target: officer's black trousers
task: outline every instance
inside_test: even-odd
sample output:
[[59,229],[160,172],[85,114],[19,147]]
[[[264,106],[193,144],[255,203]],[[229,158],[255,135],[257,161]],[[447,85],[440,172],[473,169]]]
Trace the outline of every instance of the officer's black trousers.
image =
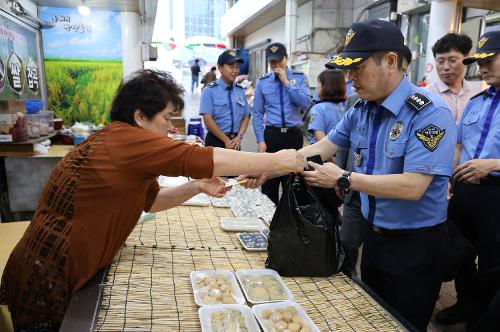
[[500,183],[494,184],[483,184],[479,185],[456,183],[450,209],[450,217],[461,232],[476,248],[478,252],[478,264],[476,272],[474,260],[467,261],[460,269],[455,279],[458,301],[463,307],[467,315],[468,324],[472,327],[477,323],[476,331],[500,331],[500,210],[499,206],[500,198]]
[[366,226],[362,253],[361,272],[362,280],[415,327],[420,331],[426,331],[439,293],[444,272],[445,248],[447,233],[447,225],[445,223],[423,231],[405,234],[383,235],[376,232],[370,225]]
[[[209,132],[208,132],[205,138],[205,146],[209,146],[216,147],[225,148],[225,146],[224,142],[211,133]],[[236,137],[237,133],[234,133],[230,134],[225,134],[232,139],[232,138]]]
[[[303,146],[303,137],[300,129],[298,129],[284,133],[280,132],[278,128],[266,127],[264,133],[264,139],[267,146],[267,152],[276,152],[285,149],[293,149],[300,150]],[[287,176],[267,180],[262,186],[262,192],[266,195],[277,205],[279,201],[279,187],[280,183],[285,187]]]

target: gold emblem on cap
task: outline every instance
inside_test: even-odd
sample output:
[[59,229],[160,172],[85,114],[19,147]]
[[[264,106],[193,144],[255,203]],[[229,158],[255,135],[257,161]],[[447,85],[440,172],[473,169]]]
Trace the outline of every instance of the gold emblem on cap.
[[355,32],[351,29],[350,28],[346,35],[345,40],[345,46],[347,46],[349,44],[356,33],[357,32]]
[[275,46],[271,47],[270,49],[272,53],[276,53],[278,51],[279,47]]
[[236,57],[236,52],[234,51],[230,51],[228,52],[229,54],[230,55],[234,57]]
[[489,38],[487,37],[482,37],[478,42],[478,48],[482,48],[485,43],[486,43]]
[[354,59],[347,57],[344,58],[339,55],[331,59],[330,62],[339,66],[348,66],[354,63],[360,62],[362,59],[361,57],[355,58]]
[[496,53],[492,52],[490,53],[477,53],[472,55],[471,58],[481,59],[492,56]]

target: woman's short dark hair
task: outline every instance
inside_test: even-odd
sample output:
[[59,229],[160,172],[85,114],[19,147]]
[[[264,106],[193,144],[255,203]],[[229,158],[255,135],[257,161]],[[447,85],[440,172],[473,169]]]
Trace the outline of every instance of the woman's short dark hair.
[[321,89],[318,95],[320,99],[334,100],[337,99],[346,99],[346,86],[344,73],[340,70],[335,69],[330,71],[329,69],[321,72],[318,76],[318,81],[321,85]]
[[470,37],[463,34],[449,33],[444,36],[438,40],[436,42],[433,46],[432,51],[435,58],[437,53],[446,53],[452,50],[456,50],[465,56],[468,55],[472,47],[472,41]]
[[140,109],[149,121],[158,113],[164,110],[169,102],[173,104],[176,110],[182,110],[184,106],[184,102],[182,96],[184,89],[179,85],[169,73],[163,71],[147,69],[135,72],[122,81],[118,89],[111,106],[110,117],[111,121],[121,121],[135,126],[137,125],[134,119],[134,112]]

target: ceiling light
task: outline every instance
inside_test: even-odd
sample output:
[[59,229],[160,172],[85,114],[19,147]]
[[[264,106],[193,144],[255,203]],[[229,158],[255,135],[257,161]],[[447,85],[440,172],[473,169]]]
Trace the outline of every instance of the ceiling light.
[[78,11],[80,15],[84,16],[88,16],[90,13],[90,9],[85,3],[85,1],[82,1],[82,5],[78,6]]

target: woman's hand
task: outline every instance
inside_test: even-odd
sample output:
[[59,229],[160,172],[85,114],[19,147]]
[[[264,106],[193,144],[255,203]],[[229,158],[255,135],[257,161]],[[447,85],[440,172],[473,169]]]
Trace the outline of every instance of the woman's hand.
[[279,167],[278,171],[281,171],[286,173],[291,172],[299,172],[303,171],[305,163],[305,159],[303,155],[297,151],[293,149],[288,149],[286,150],[281,150],[275,153],[277,163],[278,163]]
[[268,179],[269,174],[267,173],[264,173],[260,174],[252,174],[242,175],[237,178],[237,180],[241,180],[246,179],[247,181],[246,183],[242,184],[242,186],[248,189],[254,189],[259,187],[267,181]]
[[217,197],[219,198],[224,196],[227,191],[227,189],[225,186],[225,181],[217,177],[213,177],[215,178],[197,180],[198,189],[200,193],[204,193],[210,196]]

